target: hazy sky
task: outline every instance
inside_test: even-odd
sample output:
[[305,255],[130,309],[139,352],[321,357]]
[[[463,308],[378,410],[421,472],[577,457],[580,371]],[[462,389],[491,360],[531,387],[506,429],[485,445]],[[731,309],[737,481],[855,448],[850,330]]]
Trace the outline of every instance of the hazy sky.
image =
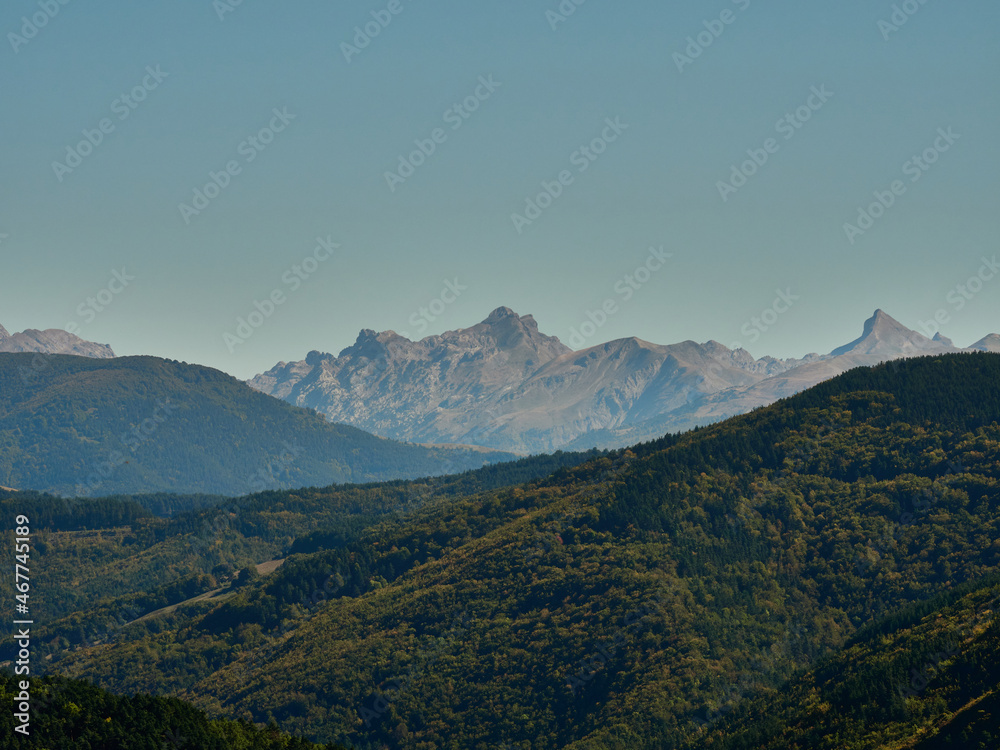
[[[877,306],[913,328],[944,310],[943,332],[962,346],[1000,328],[1000,276],[958,289],[998,252],[1000,7],[993,1],[899,3],[906,24],[894,25],[892,2],[606,2],[546,2],[266,2],[260,0],[160,3],[11,0],[0,13],[3,109],[0,149],[0,322],[11,331],[79,325],[79,334],[127,354],[144,353],[208,364],[244,378],[315,349],[335,352],[352,343],[362,327],[421,335],[474,325],[500,304],[534,315],[543,331],[568,340],[608,298],[617,305],[586,345],[632,334],[661,344],[690,339],[744,344],[753,354],[799,355],[849,342]],[[793,300],[778,303],[765,332],[751,321],[776,301],[779,291]],[[878,199],[888,206],[860,226],[858,212]],[[655,246],[671,256],[634,275]],[[526,205],[546,189],[557,196],[537,212]]]

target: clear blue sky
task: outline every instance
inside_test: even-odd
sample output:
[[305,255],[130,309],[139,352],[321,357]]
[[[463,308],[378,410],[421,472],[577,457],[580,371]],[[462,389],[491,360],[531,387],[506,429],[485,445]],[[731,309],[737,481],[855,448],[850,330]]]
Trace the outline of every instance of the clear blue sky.
[[[892,2],[806,3],[720,0],[679,4],[588,0],[562,23],[556,2],[469,3],[400,0],[388,26],[356,53],[341,46],[391,2],[244,1],[220,18],[223,3],[70,2],[30,37],[21,17],[47,14],[37,1],[13,0],[0,12],[3,119],[0,146],[0,322],[12,331],[79,324],[82,337],[111,344],[120,355],[146,353],[211,365],[245,378],[314,349],[340,351],[364,328],[426,334],[473,325],[500,304],[535,316],[543,330],[564,339],[609,297],[617,310],[586,343],[633,335],[662,344],[686,339],[742,342],[755,355],[792,356],[835,347],[856,337],[865,318],[879,306],[911,327],[945,309],[944,333],[963,346],[1000,327],[1000,276],[959,306],[947,296],[998,252],[1000,9],[994,1],[927,2],[896,31],[878,25],[892,16]],[[905,189],[869,230],[849,241],[844,226],[898,179]],[[533,223],[516,228],[513,215],[565,170],[572,180]],[[283,303],[243,344],[223,338],[275,290]],[[648,259],[652,245],[673,256],[626,300],[614,286]],[[179,208],[231,161],[238,172],[198,216]],[[726,10],[731,23],[681,72],[676,54]],[[767,329],[748,339],[745,325],[773,303],[780,288],[800,298]],[[385,175],[438,129],[434,153],[401,183]],[[414,328],[413,318],[455,280],[467,288],[432,321]],[[736,192],[719,190],[750,149],[769,158]],[[103,140],[69,172],[66,152],[106,119]],[[812,86],[832,92],[797,128],[777,122],[810,100]],[[576,150],[603,136],[616,137],[592,163]],[[925,172],[908,161],[936,144],[943,149]],[[451,107],[478,92],[482,100],[466,120]],[[272,125],[282,129],[267,144],[245,140]],[[114,269],[135,278],[106,292]],[[342,246],[331,258],[316,242],[319,236]],[[112,301],[103,311],[85,307],[89,298]],[[942,141],[939,127],[960,137]]]

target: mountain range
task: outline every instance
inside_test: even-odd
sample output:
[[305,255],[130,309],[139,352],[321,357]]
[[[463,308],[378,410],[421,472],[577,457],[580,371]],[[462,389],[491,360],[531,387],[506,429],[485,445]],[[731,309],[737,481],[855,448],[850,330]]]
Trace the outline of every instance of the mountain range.
[[110,346],[86,341],[75,335],[63,330],[55,329],[42,330],[30,329],[12,335],[0,324],[0,352],[15,353],[66,354],[95,358],[112,358],[116,356]]
[[[853,368],[906,357],[962,351],[938,334],[932,339],[907,328],[880,309],[865,323],[861,337],[825,355],[811,354],[799,359],[754,358],[744,349],[731,349],[715,341],[660,345],[629,337],[574,351],[557,338],[541,333],[534,318],[501,306],[476,326],[412,341],[391,331],[362,330],[354,345],[335,355],[312,351],[301,361],[280,364],[248,381],[252,388],[387,438],[423,443],[459,443],[530,453],[559,449],[618,448],[707,424],[775,402]],[[1000,352],[1000,336],[992,333],[965,350]]]
[[[186,699],[211,716],[268,723],[309,739],[359,748],[410,750],[443,747],[516,750],[827,748],[842,750],[926,750],[943,747],[996,750],[1000,686],[1000,597],[1000,450],[1000,355],[977,353],[934,355],[848,372],[771,406],[710,426],[558,468],[540,479],[490,466],[463,477],[263,493],[169,518],[143,517],[112,499],[77,505],[34,499],[34,543],[44,550],[45,619],[37,627],[37,663],[44,672],[84,678],[121,696],[147,692]],[[23,507],[26,498],[0,495],[0,511]],[[14,656],[17,642],[10,636],[0,652]]]

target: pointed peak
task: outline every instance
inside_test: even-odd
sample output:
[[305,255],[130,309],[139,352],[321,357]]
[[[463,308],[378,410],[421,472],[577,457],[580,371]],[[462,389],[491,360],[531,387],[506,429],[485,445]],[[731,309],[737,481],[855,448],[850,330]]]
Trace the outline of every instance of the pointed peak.
[[946,346],[953,347],[954,345],[953,341],[949,338],[944,336],[939,332],[934,335],[932,340],[938,343],[942,344]]
[[3,340],[10,337],[10,335],[8,331],[1,325],[0,326],[0,340]]
[[941,349],[941,342],[933,342],[925,336],[904,326],[881,309],[877,309],[873,315],[865,322],[862,336],[848,344],[833,350],[831,356],[850,354],[881,355],[892,356],[909,355],[930,349],[936,351]]
[[876,309],[872,316],[865,322],[865,329],[866,333],[879,328],[891,327],[900,329],[904,329],[905,327],[881,309]]
[[502,306],[493,311],[479,326],[485,328],[498,328],[498,330],[526,330],[533,333],[538,333],[538,325],[532,315],[520,316],[510,308]]
[[486,324],[492,324],[511,318],[519,319],[519,316],[511,309],[502,305],[490,313],[490,315],[482,322]]
[[394,341],[409,341],[392,330],[380,332],[367,328],[360,331],[355,343],[351,346],[344,349],[338,356],[343,356],[347,354],[352,354],[373,359],[385,356],[388,349],[388,344]]
[[714,350],[719,350],[732,351],[720,342],[714,339],[711,339],[701,344],[701,346],[707,349]]

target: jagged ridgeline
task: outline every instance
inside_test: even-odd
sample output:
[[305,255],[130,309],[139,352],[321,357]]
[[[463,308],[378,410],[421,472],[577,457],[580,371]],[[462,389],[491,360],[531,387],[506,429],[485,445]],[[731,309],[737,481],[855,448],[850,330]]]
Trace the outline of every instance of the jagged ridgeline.
[[[278,723],[282,730],[323,742],[396,750],[438,747],[543,749],[640,748],[754,747],[758,739],[785,748],[781,734],[744,735],[762,715],[755,710],[740,720],[739,706],[776,695],[789,676],[824,667],[815,700],[786,687],[808,724],[799,747],[901,748],[929,727],[982,694],[987,718],[998,686],[993,673],[976,672],[966,694],[937,693],[934,681],[915,696],[897,691],[898,679],[932,661],[946,670],[951,646],[923,627],[935,611],[955,620],[967,596],[975,662],[997,659],[986,589],[1000,564],[1000,355],[951,353],[852,371],[794,397],[719,424],[601,456],[523,485],[479,485],[454,495],[429,484],[414,512],[350,528],[332,511],[288,540],[286,563],[268,576],[247,576],[221,594],[124,627],[79,649],[69,623],[46,632],[52,671],[88,676],[115,693],[152,692],[182,697],[215,716]],[[240,532],[245,540],[253,523],[274,522],[309,493],[274,493]],[[887,644],[898,644],[887,672],[849,672],[847,666]],[[882,724],[853,745],[841,743],[838,726],[855,718]],[[85,623],[89,612],[116,606],[108,600],[68,616]],[[971,738],[990,725],[966,713]],[[896,714],[874,714],[869,707],[880,700]],[[779,701],[769,727],[787,718]],[[148,555],[141,542],[128,555]]]
[[461,472],[516,456],[483,450],[431,448],[381,439],[354,427],[329,423],[315,413],[260,394],[239,381],[214,369],[150,357],[99,359],[59,355],[0,353],[0,486],[79,496],[166,492],[242,495],[267,489],[327,485],[340,482],[364,482]]
[[[256,389],[384,437],[421,443],[469,443],[498,449],[528,452],[625,447],[744,413],[802,391],[845,371],[899,358],[960,352],[954,343],[922,324],[925,334],[909,329],[879,309],[866,321],[860,337],[826,354],[810,354],[798,359],[755,358],[738,343],[732,349],[716,341],[661,345],[633,337],[601,342],[600,330],[608,315],[590,310],[581,330],[573,328],[566,344],[540,331],[534,318],[501,306],[477,325],[414,340],[396,332],[361,331],[355,344],[335,356],[314,351],[299,362],[283,362],[247,382]],[[772,305],[741,328],[742,340],[751,344],[800,298],[788,289],[778,290]],[[1000,336],[990,335],[971,345],[972,350],[999,351]],[[644,272],[668,262],[661,249],[652,248]]]

